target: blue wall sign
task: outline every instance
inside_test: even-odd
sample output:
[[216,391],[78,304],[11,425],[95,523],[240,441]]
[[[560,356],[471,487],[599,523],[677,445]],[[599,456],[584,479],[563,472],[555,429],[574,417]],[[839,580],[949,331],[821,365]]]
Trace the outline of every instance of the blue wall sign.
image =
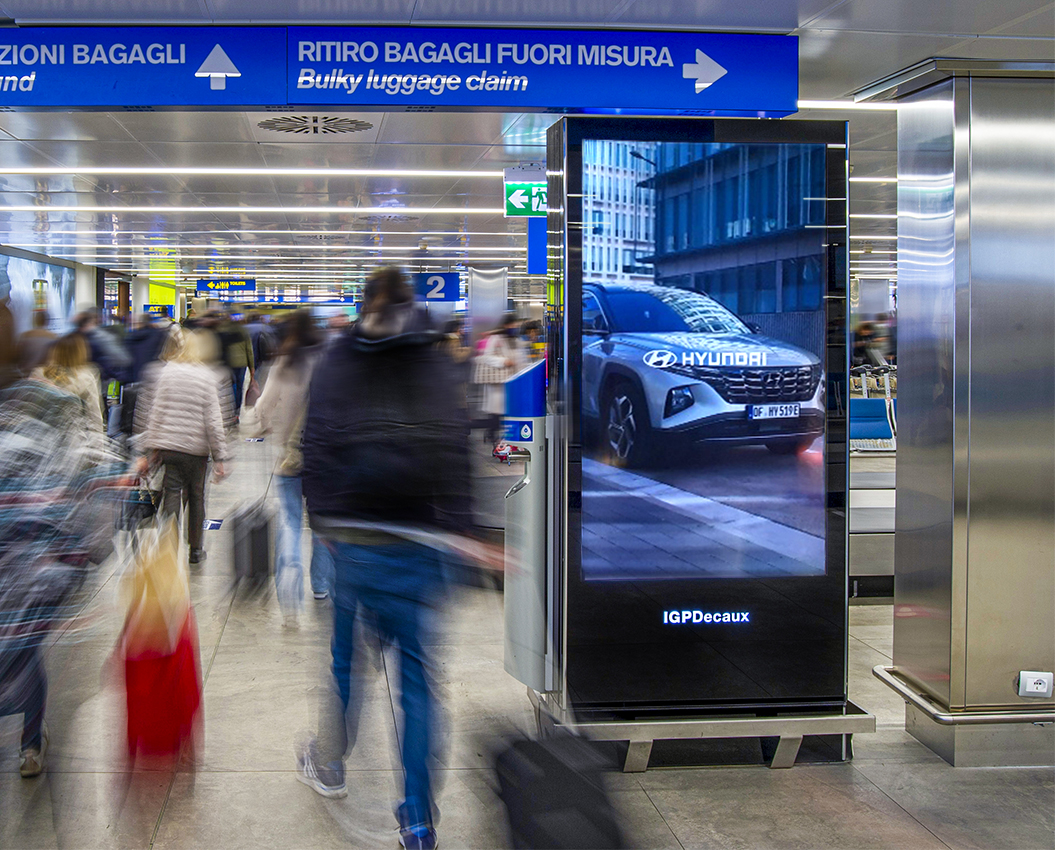
[[798,44],[792,36],[684,32],[372,27],[158,27],[51,28],[0,29],[0,106],[24,107],[182,106],[186,107],[315,105],[388,108],[418,105],[461,108],[639,112],[691,110],[693,114],[782,115],[795,111],[798,85]]
[[460,273],[455,272],[451,273],[417,273],[413,275],[414,286],[418,299],[427,302],[435,302],[440,301],[455,302],[461,300],[460,291]]
[[131,27],[127,28],[25,28],[0,30],[0,104],[11,106],[56,106],[285,105],[286,28],[176,27],[153,28]]
[[796,111],[798,76],[798,39],[785,36],[699,33],[563,30],[293,27],[289,29],[289,103],[319,104],[418,105],[481,107],[652,110],[694,110],[781,114]]
[[174,317],[174,305],[168,304],[145,304],[143,310],[144,313],[161,316],[162,315],[172,318]]
[[528,274],[547,274],[548,254],[547,250],[548,242],[547,219],[543,217],[528,217],[527,222],[527,254],[526,265]]
[[256,279],[197,279],[196,290],[198,294],[215,294],[233,292],[256,292]]

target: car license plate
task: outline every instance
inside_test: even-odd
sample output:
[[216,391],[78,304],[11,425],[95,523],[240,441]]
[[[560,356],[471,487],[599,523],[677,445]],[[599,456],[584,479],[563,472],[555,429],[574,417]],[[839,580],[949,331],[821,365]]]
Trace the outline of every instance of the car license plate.
[[797,418],[800,414],[800,404],[796,403],[787,403],[785,404],[774,404],[752,405],[748,407],[748,418],[753,420],[760,419]]

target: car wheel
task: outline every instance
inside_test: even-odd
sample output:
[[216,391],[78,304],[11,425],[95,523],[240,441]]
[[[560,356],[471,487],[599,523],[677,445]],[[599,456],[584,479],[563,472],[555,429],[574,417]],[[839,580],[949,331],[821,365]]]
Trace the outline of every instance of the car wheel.
[[615,466],[638,467],[645,465],[651,460],[654,447],[654,439],[646,403],[642,393],[635,385],[625,381],[619,381],[606,392],[601,436],[604,449],[610,460]]
[[795,439],[779,441],[766,442],[766,446],[772,454],[784,456],[798,454],[810,447],[814,441],[814,437],[804,439]]

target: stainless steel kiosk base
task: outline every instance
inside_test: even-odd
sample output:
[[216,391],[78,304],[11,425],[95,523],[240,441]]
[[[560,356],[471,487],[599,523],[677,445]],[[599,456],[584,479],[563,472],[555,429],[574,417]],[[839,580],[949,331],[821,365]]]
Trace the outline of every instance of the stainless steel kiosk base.
[[777,737],[779,741],[768,767],[777,769],[793,767],[804,736],[864,733],[876,732],[876,718],[850,702],[844,714],[829,713],[786,715],[774,717],[734,716],[578,723],[557,706],[552,705],[547,696],[528,689],[528,694],[534,708],[540,735],[545,735],[549,727],[562,726],[597,741],[629,741],[629,746],[623,768],[624,772],[644,772],[647,768],[653,745],[656,740]]
[[1041,706],[1035,711],[950,711],[936,704],[899,676],[895,668],[880,665],[873,668],[873,674],[906,701],[906,731],[930,749],[955,767],[1039,766],[1043,767],[1055,765],[1055,711]]

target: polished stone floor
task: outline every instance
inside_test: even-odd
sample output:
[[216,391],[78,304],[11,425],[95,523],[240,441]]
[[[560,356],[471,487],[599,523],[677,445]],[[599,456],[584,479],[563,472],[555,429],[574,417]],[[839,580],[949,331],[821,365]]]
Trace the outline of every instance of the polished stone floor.
[[[349,797],[326,801],[295,780],[294,744],[313,724],[328,651],[328,604],[308,598],[297,630],[283,629],[275,601],[236,603],[228,592],[229,528],[206,532],[210,559],[190,578],[199,627],[204,680],[204,746],[195,769],[130,771],[121,757],[123,694],[112,672],[112,652],[121,621],[118,587],[119,559],[99,572],[96,595],[77,627],[56,636],[48,652],[50,749],[47,773],[35,780],[20,780],[17,761],[18,718],[0,718],[0,848],[397,848],[393,808],[399,778],[389,656],[377,649],[370,653],[359,742],[348,763]],[[877,734],[857,737],[852,763],[803,765],[775,772],[756,762],[737,767],[653,768],[642,774],[611,774],[613,794],[635,848],[1051,848],[1055,845],[1055,785],[1051,769],[953,769],[905,733],[902,702],[870,675],[871,667],[891,659],[892,613],[889,605],[851,608],[850,697],[879,718]],[[443,847],[509,847],[490,769],[491,750],[503,734],[533,725],[524,689],[503,671],[502,659],[502,596],[491,588],[461,588],[452,601],[437,655],[437,675],[446,712],[443,761],[437,771]],[[208,517],[223,518],[241,500],[266,487],[269,445],[238,440],[235,475],[210,491]]]

